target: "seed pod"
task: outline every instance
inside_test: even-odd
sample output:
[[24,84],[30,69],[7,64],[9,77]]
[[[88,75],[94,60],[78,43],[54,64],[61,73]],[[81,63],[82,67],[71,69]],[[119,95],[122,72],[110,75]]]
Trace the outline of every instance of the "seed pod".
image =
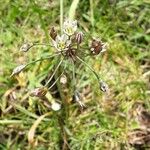
[[97,55],[101,52],[105,51],[106,49],[106,44],[102,43],[102,41],[98,39],[94,38],[93,39],[91,43],[90,48],[90,49],[92,53],[92,54]]
[[30,49],[32,45],[28,43],[24,43],[20,48],[20,51],[25,52],[26,52]]
[[104,92],[108,92],[108,86],[105,82],[101,81],[100,81],[99,85],[100,83],[100,90]]
[[77,32],[79,33],[76,33],[75,40],[78,44],[82,44],[81,43],[83,40],[83,35],[85,35],[81,32]]
[[33,96],[38,97],[44,97],[45,96],[47,92],[47,88],[43,87],[41,87],[33,89],[30,93],[30,96],[35,97]]
[[57,34],[57,32],[53,26],[50,31],[50,37],[55,41]]
[[11,75],[12,76],[13,76],[20,73],[26,66],[27,65],[19,65],[21,66],[17,66],[13,71]]

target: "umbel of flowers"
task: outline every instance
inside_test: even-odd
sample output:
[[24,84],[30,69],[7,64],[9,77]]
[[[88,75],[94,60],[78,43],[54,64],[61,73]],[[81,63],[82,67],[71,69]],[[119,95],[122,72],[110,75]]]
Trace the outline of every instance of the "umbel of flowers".
[[[12,73],[11,76],[17,75],[18,74],[27,67],[31,64],[33,64],[37,62],[42,61],[46,59],[50,59],[55,57],[56,59],[59,58],[54,56],[61,56],[62,59],[60,61],[54,70],[51,76],[48,80],[44,86],[36,88],[31,91],[31,96],[35,96],[41,98],[49,96],[49,89],[50,89],[57,83],[55,82],[60,82],[64,83],[68,81],[67,80],[64,75],[63,77],[63,71],[61,74],[50,87],[48,86],[54,76],[65,59],[70,59],[73,63],[69,65],[75,64],[77,60],[85,65],[93,73],[98,81],[99,85],[101,91],[106,92],[108,91],[108,87],[107,85],[99,76],[93,69],[89,64],[84,61],[83,57],[88,56],[97,55],[105,51],[107,46],[105,42],[104,44],[100,39],[96,38],[92,38],[90,43],[88,47],[85,46],[84,39],[84,35],[80,30],[79,32],[77,26],[77,22],[76,20],[72,21],[73,20],[66,19],[63,25],[63,34],[61,35],[58,34],[54,27],[51,28],[50,32],[50,36],[52,41],[51,44],[35,43],[30,44],[28,43],[23,44],[20,49],[22,52],[26,52],[30,50],[33,47],[39,45],[46,45],[50,46],[54,48],[54,54],[50,55],[46,57],[42,57],[26,64],[22,64],[15,68]],[[73,79],[72,79],[74,83],[72,88],[74,89],[73,98],[80,106],[82,109],[84,106],[84,102],[83,104],[82,99],[76,87],[75,81],[76,79],[75,72],[73,72]],[[58,103],[52,100],[51,104],[51,108],[56,111],[60,109],[61,105]],[[80,54],[83,54],[82,57],[80,57]]]

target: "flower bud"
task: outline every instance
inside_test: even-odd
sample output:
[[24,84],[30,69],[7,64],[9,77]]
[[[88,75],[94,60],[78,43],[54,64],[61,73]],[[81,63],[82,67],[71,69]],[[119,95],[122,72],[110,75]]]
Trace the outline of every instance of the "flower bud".
[[25,52],[26,52],[31,48],[31,44],[27,43],[25,43],[20,47],[20,51]]
[[83,35],[85,35],[81,32],[77,32],[79,33],[76,33],[75,40],[78,44],[82,44],[81,43],[83,40]]
[[13,71],[11,75],[12,76],[13,76],[20,73],[26,66],[27,65],[19,65],[21,66],[17,66]]
[[66,75],[62,75],[60,78],[60,83],[62,84],[66,84],[67,83],[67,79]]
[[53,102],[51,106],[51,108],[55,111],[57,111],[61,109],[61,105],[59,103],[55,102]]
[[38,97],[44,97],[45,96],[47,92],[47,88],[43,87],[41,87],[33,89],[30,93],[30,96],[32,96],[35,97],[33,96]]
[[109,89],[107,84],[105,82],[101,81],[100,82],[100,90],[104,92],[108,92],[108,88]]
[[56,39],[57,33],[57,32],[53,26],[50,31],[50,36],[54,41]]

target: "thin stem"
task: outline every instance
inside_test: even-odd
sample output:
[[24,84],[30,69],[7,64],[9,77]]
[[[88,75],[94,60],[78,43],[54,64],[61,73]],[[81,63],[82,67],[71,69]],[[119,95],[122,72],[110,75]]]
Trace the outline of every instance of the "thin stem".
[[75,65],[73,59],[72,62],[73,66],[71,67],[73,67],[72,71],[73,75],[73,89],[75,92],[76,88],[76,84],[75,71]]
[[12,124],[10,125],[15,124],[23,124],[23,121],[21,120],[0,120],[0,124],[3,125],[5,125]]
[[64,73],[66,66],[65,66],[62,73],[59,75],[55,81],[48,89],[49,90],[55,85],[63,73]]
[[56,72],[59,68],[63,60],[63,58],[58,64],[53,73],[45,85],[45,87],[48,85],[54,76]]
[[45,43],[33,43],[32,47],[33,46],[40,45],[46,46],[44,45],[54,47],[53,45]]
[[41,61],[52,58],[61,54],[62,53],[57,53],[55,54],[50,56],[44,57],[42,57],[38,59],[28,63],[27,65],[26,63],[26,67],[29,65],[33,64],[37,62]]
[[47,89],[49,90],[56,84],[60,77],[64,72],[62,72],[57,78],[55,81],[56,82],[52,82],[54,83]]
[[76,56],[78,60],[79,60],[86,66],[91,70],[96,77],[98,81],[101,81],[100,77],[98,75],[87,63],[78,56]]
[[60,0],[60,22],[61,34],[63,34],[63,0]]
[[87,53],[83,51],[82,52],[82,48],[80,52],[83,54],[86,54],[86,56],[91,56],[91,53]]
[[45,43],[33,43],[28,49],[28,50],[35,46],[39,46],[37,45],[44,46],[48,46],[55,47],[53,45]]

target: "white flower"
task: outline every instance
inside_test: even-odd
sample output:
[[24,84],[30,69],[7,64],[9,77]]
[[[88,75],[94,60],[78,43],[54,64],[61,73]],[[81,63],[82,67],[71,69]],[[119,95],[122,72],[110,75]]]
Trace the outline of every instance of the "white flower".
[[57,111],[61,109],[61,105],[59,103],[55,102],[53,102],[51,108],[55,111]]
[[73,35],[77,29],[77,21],[76,20],[72,21],[68,19],[64,22],[63,29],[64,33],[68,35],[69,36]]
[[53,39],[53,44],[55,48],[59,51],[66,50],[71,43],[71,41],[69,40],[67,35],[63,34],[62,36],[57,35],[55,42]]

